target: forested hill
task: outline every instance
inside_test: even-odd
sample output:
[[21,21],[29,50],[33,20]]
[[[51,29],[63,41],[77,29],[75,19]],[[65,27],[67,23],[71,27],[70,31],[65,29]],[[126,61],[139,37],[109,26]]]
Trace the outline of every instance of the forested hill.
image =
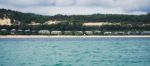
[[36,15],[38,14],[28,13],[24,13],[17,11],[10,10],[4,9],[0,9],[0,18],[5,18],[3,17],[8,18],[10,18],[12,22],[14,21],[18,21],[24,24],[30,23],[31,21],[40,22],[44,22],[49,20],[50,18],[50,16]]
[[69,21],[75,20],[81,22],[124,22],[135,23],[140,22],[145,23],[149,23],[150,21],[150,13],[145,15],[129,15],[113,14],[101,14],[85,15],[61,15],[49,16],[39,15],[31,13],[24,13],[16,11],[4,9],[0,9],[0,18],[2,18],[6,17],[10,18],[12,22],[15,21],[19,21],[23,24],[27,24],[32,22],[33,21],[37,22],[42,23],[49,20],[53,20],[64,21],[64,20]]

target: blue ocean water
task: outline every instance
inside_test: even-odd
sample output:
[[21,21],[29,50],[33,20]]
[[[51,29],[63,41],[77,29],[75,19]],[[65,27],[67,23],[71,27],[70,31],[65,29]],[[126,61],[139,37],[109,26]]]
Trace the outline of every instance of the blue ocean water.
[[150,38],[20,38],[22,39],[16,38],[14,39],[10,38],[6,38],[4,39],[0,39],[0,66],[150,66]]

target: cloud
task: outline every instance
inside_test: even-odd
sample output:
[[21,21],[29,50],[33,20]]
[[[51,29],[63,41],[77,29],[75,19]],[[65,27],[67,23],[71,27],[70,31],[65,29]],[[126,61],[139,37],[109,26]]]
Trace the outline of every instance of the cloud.
[[58,6],[71,6],[76,5],[76,0],[55,0],[55,5]]
[[77,5],[88,6],[99,6],[108,7],[109,5],[109,7],[114,5],[111,5],[115,2],[112,0],[76,0],[77,2],[76,6]]
[[58,14],[85,14],[102,13],[113,13],[117,14],[115,13],[122,14],[144,14],[148,12],[150,12],[150,0],[0,0],[0,8],[6,8],[16,10],[27,12],[32,12],[40,14],[47,14],[51,15]]
[[20,7],[26,8],[27,7],[41,6],[48,6],[46,5],[50,6],[53,5],[55,1],[53,0],[0,0],[0,4],[7,5],[7,6]]
[[50,15],[62,14],[65,15],[87,15],[100,13],[103,14],[137,14],[135,15],[143,14],[147,14],[145,12],[139,11],[127,12],[120,8],[110,8],[96,7],[81,7],[75,6],[72,6],[68,7],[40,7],[40,10],[39,7],[35,7],[33,11],[33,9],[31,6],[30,8],[16,9],[16,10],[24,12],[28,12],[35,13],[36,11],[37,14]]

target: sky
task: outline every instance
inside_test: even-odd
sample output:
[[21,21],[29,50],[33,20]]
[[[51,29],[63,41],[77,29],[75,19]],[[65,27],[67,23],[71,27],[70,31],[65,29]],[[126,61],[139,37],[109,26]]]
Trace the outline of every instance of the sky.
[[96,14],[100,13],[101,14],[134,14],[136,15],[149,13],[150,11],[150,0],[0,0],[0,8],[10,9],[19,11],[23,12],[28,13],[28,12],[33,13],[45,15],[55,15],[59,14],[68,15],[83,15]]

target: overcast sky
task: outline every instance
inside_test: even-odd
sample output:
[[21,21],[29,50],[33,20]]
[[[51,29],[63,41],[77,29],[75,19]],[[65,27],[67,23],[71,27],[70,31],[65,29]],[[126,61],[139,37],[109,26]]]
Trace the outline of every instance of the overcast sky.
[[25,12],[38,13],[36,14],[51,15],[61,14],[68,15],[75,15],[82,14],[80,15],[87,14],[93,14],[97,13],[106,14],[138,14],[136,15],[141,14],[145,14],[149,12],[150,12],[150,0],[0,0],[0,8],[3,8],[15,10]]

